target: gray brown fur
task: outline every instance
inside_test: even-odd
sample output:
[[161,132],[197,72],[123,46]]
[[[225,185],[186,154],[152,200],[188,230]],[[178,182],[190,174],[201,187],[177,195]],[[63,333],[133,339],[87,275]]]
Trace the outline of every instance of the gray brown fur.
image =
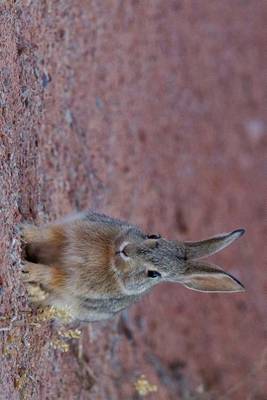
[[189,288],[196,290],[212,292],[235,292],[244,290],[242,284],[232,276],[216,266],[194,260],[213,254],[227,246],[244,233],[242,229],[218,236],[199,242],[180,242],[146,234],[136,226],[95,212],[79,213],[62,221],[38,227],[31,225],[24,225],[22,229],[22,238],[25,244],[25,260],[23,266],[23,278],[33,303],[41,305],[53,305],[57,307],[68,306],[74,318],[79,320],[94,321],[110,318],[136,301],[145,293],[158,283],[167,281],[180,283]]

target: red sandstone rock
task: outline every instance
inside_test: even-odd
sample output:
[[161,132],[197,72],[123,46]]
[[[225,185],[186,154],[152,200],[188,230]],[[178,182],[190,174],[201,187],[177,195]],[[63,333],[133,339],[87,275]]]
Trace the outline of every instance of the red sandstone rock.
[[[266,43],[267,2],[255,1],[218,2],[166,1],[40,1],[1,1],[0,10],[1,51],[0,56],[0,222],[1,276],[3,283],[0,313],[8,319],[0,321],[1,327],[11,328],[1,332],[0,399],[62,399],[119,400],[138,399],[134,384],[142,374],[159,390],[147,397],[153,399],[262,400],[266,398],[267,347],[266,342],[266,124],[266,108],[264,47]],[[66,354],[49,346],[58,329],[47,322],[38,327],[33,325],[26,293],[19,276],[20,246],[15,225],[22,220],[41,222],[59,217],[72,211],[90,207],[138,223],[150,232],[159,232],[170,238],[195,239],[240,227],[247,228],[247,236],[216,257],[215,261],[240,278],[247,288],[246,294],[209,295],[189,291],[178,285],[162,285],[116,320],[103,324],[93,324],[82,329],[83,359],[79,362],[77,339]]]

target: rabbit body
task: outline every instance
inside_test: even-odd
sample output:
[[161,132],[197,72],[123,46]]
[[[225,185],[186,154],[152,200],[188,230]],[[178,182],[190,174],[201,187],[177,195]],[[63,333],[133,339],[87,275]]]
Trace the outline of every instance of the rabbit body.
[[192,289],[204,291],[240,291],[244,288],[236,279],[218,267],[192,261],[197,258],[212,254],[229,244],[243,233],[242,229],[199,242],[182,242],[166,240],[157,235],[147,235],[136,226],[104,215],[90,211],[85,213],[80,213],[61,221],[38,227],[31,225],[24,225],[22,229],[22,238],[25,244],[25,258],[22,271],[24,280],[32,302],[39,305],[52,305],[59,308],[67,306],[72,314],[74,319],[86,321],[96,321],[110,318],[139,299],[147,291],[161,281],[179,282]]

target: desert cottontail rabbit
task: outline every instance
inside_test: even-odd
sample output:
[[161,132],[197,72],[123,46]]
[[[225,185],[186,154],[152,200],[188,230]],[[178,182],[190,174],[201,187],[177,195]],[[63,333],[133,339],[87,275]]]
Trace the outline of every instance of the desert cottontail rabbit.
[[41,305],[53,305],[57,307],[69,306],[74,319],[92,321],[108,319],[137,300],[146,292],[158,283],[167,281],[180,283],[191,289],[208,292],[236,292],[245,290],[242,284],[235,278],[218,267],[202,261],[195,260],[214,254],[230,244],[245,232],[242,228],[226,234],[222,234],[199,242],[181,242],[174,240],[166,240],[157,235],[147,235],[134,225],[95,212],[79,213],[62,221],[38,227],[31,225],[23,225],[22,232],[22,238],[25,244],[25,260],[23,264],[23,279],[26,284],[32,302]]

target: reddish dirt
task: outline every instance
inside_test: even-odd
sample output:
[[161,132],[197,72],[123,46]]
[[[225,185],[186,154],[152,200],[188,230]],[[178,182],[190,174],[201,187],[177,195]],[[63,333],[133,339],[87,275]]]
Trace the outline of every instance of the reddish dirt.
[[[0,139],[0,217],[1,277],[2,285],[0,313],[1,330],[0,399],[46,399],[139,400],[134,384],[142,374],[158,388],[156,393],[148,395],[148,399],[167,400],[261,400],[266,399],[267,345],[266,295],[267,291],[266,258],[266,173],[267,131],[265,82],[266,72],[267,2],[258,0],[197,2],[162,0],[154,1],[42,0],[0,1],[0,116],[1,120]],[[45,222],[78,209],[91,208],[135,222],[151,232],[160,232],[170,238],[196,239],[240,227],[247,228],[247,235],[214,259],[244,282],[247,289],[245,294],[215,295],[196,293],[177,285],[166,284],[158,287],[140,302],[115,320],[83,327],[81,340],[74,340],[66,354],[53,349],[51,343],[59,327],[44,321],[40,327],[33,325],[27,296],[20,278],[20,244],[16,227],[20,221]],[[78,349],[83,356],[79,362]]]

